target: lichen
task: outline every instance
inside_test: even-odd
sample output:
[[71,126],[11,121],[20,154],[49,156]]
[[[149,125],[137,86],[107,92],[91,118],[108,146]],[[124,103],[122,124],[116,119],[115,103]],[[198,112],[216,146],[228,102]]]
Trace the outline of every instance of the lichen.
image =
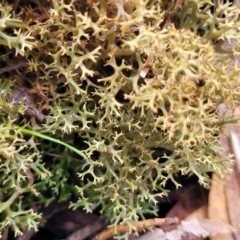
[[[9,4],[1,4],[0,9],[0,44],[3,45],[4,54],[11,50],[12,54],[3,55],[1,63],[6,64],[14,55],[17,59],[20,53],[28,62],[28,67],[19,72],[6,74],[1,80],[0,117],[0,176],[0,209],[1,215],[0,232],[9,224],[17,236],[24,229],[37,228],[41,217],[31,210],[33,199],[38,206],[48,204],[55,199],[64,200],[79,199],[71,204],[72,208],[82,207],[87,211],[91,211],[91,204],[98,203],[109,222],[114,225],[143,218],[146,213],[157,214],[157,198],[167,194],[166,183],[171,180],[178,188],[179,184],[175,178],[177,174],[197,175],[200,183],[206,187],[210,184],[209,173],[214,172],[221,176],[223,171],[227,169],[231,158],[217,160],[216,155],[220,149],[218,138],[224,123],[218,118],[217,106],[223,102],[232,107],[239,106],[240,100],[239,90],[240,86],[238,66],[229,66],[229,59],[239,53],[239,48],[224,49],[223,42],[240,38],[238,19],[240,10],[228,3],[219,6],[215,9],[210,1],[183,0],[183,6],[173,5],[166,1],[126,0],[113,0],[91,1],[85,4],[78,0],[64,1],[52,1],[37,5],[21,5],[21,12],[14,12]],[[15,106],[9,100],[14,89],[19,87],[27,87],[38,110],[47,116],[45,124],[27,115],[24,100]],[[83,151],[87,158],[81,157],[59,145],[36,137],[25,135],[19,130],[19,125],[59,139]]]

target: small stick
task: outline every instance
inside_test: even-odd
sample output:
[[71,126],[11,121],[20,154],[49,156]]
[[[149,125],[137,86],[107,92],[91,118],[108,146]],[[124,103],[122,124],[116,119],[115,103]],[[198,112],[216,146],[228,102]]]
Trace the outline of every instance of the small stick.
[[98,220],[92,224],[90,224],[80,229],[73,233],[64,240],[83,240],[92,235],[98,231],[103,229],[105,226],[105,225],[102,221]]
[[[162,228],[172,225],[170,226],[176,225],[176,227],[179,223],[179,222],[178,218],[156,218],[152,219],[147,219],[149,220],[131,222],[131,225],[137,229],[138,230],[143,230],[149,227],[156,226]],[[116,227],[112,227],[102,232],[92,239],[93,240],[105,240],[117,234],[128,232],[130,229],[129,225],[125,224],[123,225],[119,225]]]
[[25,62],[19,62],[21,63],[14,64],[10,66],[2,68],[0,68],[0,74],[14,70],[24,66],[28,66],[27,65],[28,62],[24,61]]

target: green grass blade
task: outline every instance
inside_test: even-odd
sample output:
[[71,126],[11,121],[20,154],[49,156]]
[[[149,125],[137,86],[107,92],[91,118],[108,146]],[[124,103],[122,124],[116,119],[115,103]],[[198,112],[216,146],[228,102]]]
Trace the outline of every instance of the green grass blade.
[[86,157],[83,152],[82,152],[74,147],[66,143],[65,143],[58,139],[50,137],[41,133],[39,133],[35,131],[23,128],[18,128],[18,130],[19,130],[23,133],[31,135],[54,142],[62,145],[66,147],[79,155],[84,158],[86,158]]

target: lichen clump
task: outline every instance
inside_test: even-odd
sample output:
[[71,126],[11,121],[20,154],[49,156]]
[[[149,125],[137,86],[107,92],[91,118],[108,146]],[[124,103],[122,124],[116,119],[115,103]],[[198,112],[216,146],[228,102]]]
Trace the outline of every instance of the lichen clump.
[[[2,47],[3,55],[0,60],[3,64],[20,55],[28,61],[28,67],[20,73],[6,74],[1,80],[0,117],[1,121],[0,130],[0,173],[0,211],[1,215],[0,230],[3,231],[9,224],[17,236],[24,229],[32,228],[37,229],[41,217],[32,211],[32,202],[38,206],[45,205],[55,200],[75,200],[70,206],[74,208],[82,207],[87,211],[91,211],[91,204],[98,203],[110,224],[137,220],[147,213],[157,214],[156,197],[167,195],[166,182],[173,181],[178,188],[179,184],[175,179],[176,174],[197,175],[202,186],[209,186],[209,173],[214,172],[220,175],[227,168],[230,158],[218,160],[216,156],[220,149],[218,138],[223,122],[218,118],[217,107],[221,102],[234,107],[240,104],[240,91],[239,70],[237,66],[229,66],[229,60],[239,52],[239,48],[225,49],[223,43],[231,39],[239,41],[240,37],[238,19],[240,10],[228,3],[218,6],[215,10],[211,1],[186,0],[180,5],[158,0],[117,0],[85,1],[76,0],[66,1],[51,1],[41,3],[26,1],[15,12],[8,3],[0,5],[0,43]],[[26,107],[23,102],[15,107],[9,100],[15,86],[25,87],[35,100],[36,108],[46,115],[46,122],[41,123],[33,117],[25,117]],[[82,159],[74,153],[57,144],[48,142],[35,137],[24,136],[20,130],[19,126],[38,131],[70,144],[83,151],[87,157]]]

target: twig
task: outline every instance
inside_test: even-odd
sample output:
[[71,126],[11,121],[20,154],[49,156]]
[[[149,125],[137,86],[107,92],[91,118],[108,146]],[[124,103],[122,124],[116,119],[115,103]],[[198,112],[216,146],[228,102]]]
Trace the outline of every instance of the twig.
[[7,240],[8,238],[9,226],[6,226],[3,232],[2,240]]
[[28,62],[26,61],[18,63],[17,63],[10,66],[6,67],[0,69],[0,74],[14,70],[27,65]]
[[13,6],[13,11],[16,11],[19,5],[20,1],[21,0],[15,0]]
[[20,236],[16,239],[19,240],[30,240],[31,238],[35,233],[34,229],[32,228],[29,230],[27,230],[22,233],[24,234]]
[[[157,226],[161,228],[165,228],[166,227],[175,225],[176,227],[179,223],[179,222],[178,218],[153,218],[155,219],[150,219],[142,221],[131,222],[131,225],[140,231],[153,226]],[[130,230],[130,226],[126,224],[122,225],[120,225],[116,227],[112,227],[102,232],[92,239],[95,240],[105,240],[117,234],[119,234],[127,232]]]
[[92,235],[100,230],[102,230],[106,225],[101,221],[99,220],[97,221],[90,225],[90,224],[78,230],[66,238],[65,240],[83,240]]
[[[57,154],[49,152],[44,152],[44,155],[46,155],[54,157],[59,158],[63,156],[62,154]],[[72,157],[68,157],[72,160],[78,162],[84,163],[85,161],[82,160],[77,158]]]

